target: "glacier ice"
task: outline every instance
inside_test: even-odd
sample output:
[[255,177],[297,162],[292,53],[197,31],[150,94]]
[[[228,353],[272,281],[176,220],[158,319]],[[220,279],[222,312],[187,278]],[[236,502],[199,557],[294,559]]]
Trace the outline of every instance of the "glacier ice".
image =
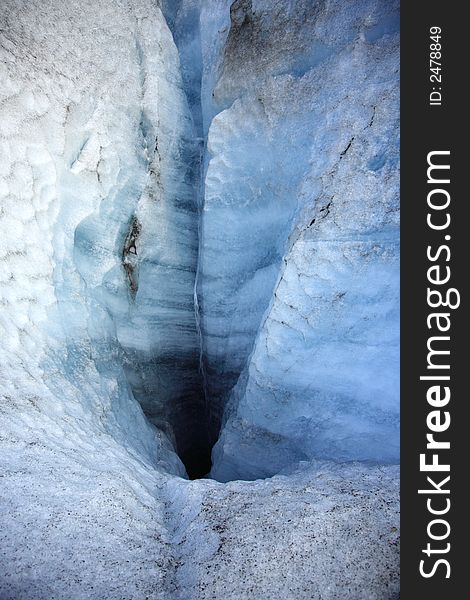
[[[294,461],[321,456],[337,460],[365,460],[394,462],[398,460],[398,172],[397,34],[393,3],[357,3],[351,14],[335,4],[299,2],[290,20],[266,2],[232,4],[233,20],[214,94],[221,109],[211,123],[208,138],[208,164],[205,182],[200,268],[198,282],[208,395],[218,400],[225,425],[215,449],[213,476],[221,480],[262,477],[274,474]],[[385,32],[370,43],[367,34],[372,26]],[[295,41],[296,55],[281,50]]]
[[[398,5],[395,1],[255,0],[69,0],[4,0],[0,8],[0,340],[1,514],[0,596],[14,600],[44,598],[278,598],[397,598],[398,555]],[[186,477],[206,474],[213,443],[211,477],[189,481]]]

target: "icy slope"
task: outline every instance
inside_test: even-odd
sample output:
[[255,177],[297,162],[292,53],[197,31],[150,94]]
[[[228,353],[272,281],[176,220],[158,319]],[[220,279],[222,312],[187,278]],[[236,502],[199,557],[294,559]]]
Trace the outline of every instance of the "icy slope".
[[287,11],[274,2],[236,2],[232,5],[230,30],[219,33],[225,40],[211,103],[220,107],[209,128],[198,289],[203,336],[207,386],[211,404],[221,412],[229,399],[221,437],[215,449],[213,476],[221,480],[269,476],[296,460],[317,457],[394,461],[398,460],[398,95],[398,8],[391,2],[360,2],[344,11],[344,3],[293,2]]
[[0,594],[3,600],[124,599],[178,600],[257,599],[276,600],[281,592],[284,598],[299,600],[349,598],[375,600],[398,598],[399,530],[397,469],[316,464],[295,473],[265,481],[220,483],[208,480],[189,482],[176,477],[163,478],[127,457],[114,444],[100,442],[95,434],[91,442],[79,441],[71,431],[65,431],[69,444],[61,437],[52,443],[50,431],[38,441],[37,428],[26,434],[23,423],[17,434],[16,458],[5,462],[0,494],[1,512]]
[[205,600],[223,599],[236,600],[252,599],[275,600],[281,597],[291,600],[374,600],[395,599],[399,597],[398,561],[399,557],[398,471],[396,467],[370,467],[362,465],[337,465],[329,463],[313,463],[287,475],[261,481],[235,481],[223,484],[208,480],[189,482],[176,478],[170,479],[166,489],[172,518],[177,524],[172,537],[179,566],[175,579],[175,598]]
[[[168,598],[164,581],[172,572],[172,553],[164,539],[166,529],[155,483],[159,470],[183,474],[184,470],[166,436],[149,424],[131,393],[122,366],[128,352],[125,337],[120,345],[120,314],[131,311],[131,293],[121,261],[127,229],[133,214],[146,212],[142,196],[147,185],[149,160],[143,146],[142,116],[148,105],[155,130],[159,121],[154,111],[159,94],[178,87],[177,56],[161,14],[148,2],[134,2],[134,12],[117,2],[21,2],[8,0],[1,5],[0,62],[1,75],[0,138],[0,243],[1,491],[1,539],[0,594],[1,598]],[[156,67],[144,83],[140,58],[145,52],[157,62],[164,60],[173,72]],[[162,145],[168,158],[175,136],[168,122],[168,133],[162,132]],[[121,575],[130,564],[147,571],[148,579]],[[122,271],[111,293],[107,285],[113,272]],[[141,234],[151,237],[153,226],[149,222]],[[148,352],[148,343],[136,342],[140,352]],[[164,177],[171,179],[172,164]]]
[[[21,351],[30,355],[25,364],[61,371],[57,382],[50,376],[49,384],[61,389],[63,374],[74,383],[82,366],[88,362],[96,372],[96,386],[115,385],[117,368],[124,371],[134,394],[151,420],[172,435],[171,427],[182,413],[188,416],[207,445],[204,423],[200,422],[202,392],[198,372],[199,350],[193,304],[193,291],[198,249],[196,199],[194,195],[194,163],[197,158],[193,128],[180,75],[178,53],[160,11],[149,2],[133,3],[132,9],[103,2],[94,11],[91,4],[72,3],[67,8],[56,2],[25,5],[7,1],[2,8],[6,30],[3,52],[3,146],[4,192],[3,254],[12,266],[2,269],[7,300],[17,308],[4,311],[25,323],[5,322],[5,327]],[[184,454],[188,427],[184,422],[177,430],[179,451]],[[121,403],[127,395],[125,383],[115,395]],[[10,284],[10,268],[19,282],[16,288]],[[33,349],[35,335],[43,340]],[[18,338],[25,327],[25,342]],[[37,24],[29,15],[38,13]]]

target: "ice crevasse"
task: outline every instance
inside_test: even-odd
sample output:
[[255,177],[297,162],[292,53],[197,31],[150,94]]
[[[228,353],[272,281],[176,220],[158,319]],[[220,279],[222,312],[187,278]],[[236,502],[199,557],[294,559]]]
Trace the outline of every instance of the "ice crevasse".
[[397,598],[398,520],[398,4],[392,1],[161,0],[106,1],[4,0],[0,9],[0,214],[1,522],[0,584],[1,598],[278,598]]

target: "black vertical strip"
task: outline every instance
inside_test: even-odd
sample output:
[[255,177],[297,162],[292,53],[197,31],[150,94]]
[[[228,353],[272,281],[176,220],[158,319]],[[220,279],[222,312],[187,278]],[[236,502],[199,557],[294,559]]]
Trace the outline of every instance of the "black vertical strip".
[[[401,489],[402,511],[402,599],[460,598],[467,595],[466,579],[470,574],[468,562],[466,509],[470,504],[467,482],[470,436],[466,414],[469,400],[463,376],[469,369],[467,297],[470,257],[467,241],[470,237],[466,217],[470,199],[463,182],[470,170],[463,145],[464,135],[469,136],[468,104],[465,91],[468,79],[467,44],[470,34],[461,3],[430,1],[423,4],[408,2],[401,5],[401,130],[402,182],[401,186],[402,238],[401,268],[402,276],[401,306],[402,322],[402,421],[401,432],[402,480]],[[444,298],[451,288],[458,290],[462,301],[459,308],[428,306],[427,288],[439,291]],[[451,165],[449,171],[435,169],[431,174],[436,179],[450,178],[450,184],[427,181],[428,152],[449,151],[450,155],[433,155],[432,162]],[[450,388],[450,402],[434,407],[426,400],[429,388],[437,385],[443,398],[445,385]],[[447,336],[451,339],[432,340],[433,349],[450,350],[450,355],[434,355],[432,363],[451,368],[428,369],[428,340],[434,336]],[[420,471],[420,456],[426,454],[426,462],[431,463],[435,454],[440,465],[450,464],[450,471]],[[430,64],[432,48],[432,27],[441,29],[438,65]],[[450,442],[450,449],[426,449],[427,433],[434,433],[435,441]],[[440,190],[431,195],[431,204],[445,204],[448,192],[451,204],[444,210],[430,209],[426,198],[432,189]],[[437,225],[445,224],[448,214],[451,220],[448,228],[434,231],[427,223],[427,215]],[[450,281],[433,285],[428,278],[428,268],[437,265],[430,273],[431,278],[442,280],[450,273]],[[449,331],[439,331],[436,318],[426,319],[435,312],[443,315],[439,321],[442,328],[451,323]],[[420,376],[450,376],[450,381],[420,380]],[[419,489],[438,491],[437,487],[450,492],[417,494]],[[430,99],[439,103],[438,93],[430,97],[431,92],[441,92],[440,105],[430,105]],[[450,292],[450,304],[456,305],[457,292]],[[428,509],[443,511],[450,505],[450,509],[441,515],[431,514]],[[445,429],[437,434],[428,428],[428,424]],[[445,430],[447,411],[451,419],[449,428]],[[420,563],[424,573],[433,575],[427,578],[420,574]],[[438,295],[434,294],[430,300],[438,304]],[[427,258],[428,246],[434,261]]]

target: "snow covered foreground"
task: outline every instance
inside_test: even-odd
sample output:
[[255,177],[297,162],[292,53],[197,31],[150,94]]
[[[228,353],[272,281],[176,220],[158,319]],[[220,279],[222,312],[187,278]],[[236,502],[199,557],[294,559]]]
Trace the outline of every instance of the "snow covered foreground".
[[[398,124],[398,20],[396,3],[388,0],[334,1],[290,0],[146,0],[2,0],[0,10],[0,599],[9,599],[291,599],[398,598],[398,355]],[[187,480],[182,458],[203,454],[216,441],[211,479]]]

